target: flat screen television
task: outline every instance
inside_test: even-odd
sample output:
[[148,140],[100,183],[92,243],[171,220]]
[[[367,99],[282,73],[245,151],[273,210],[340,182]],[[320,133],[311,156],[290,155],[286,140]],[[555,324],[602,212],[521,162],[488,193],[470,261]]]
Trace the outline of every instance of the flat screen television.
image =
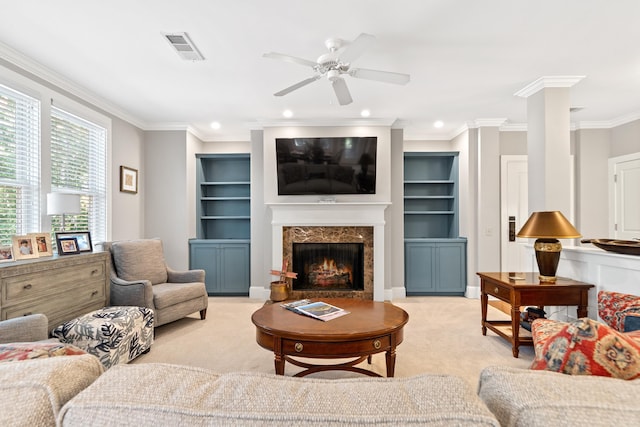
[[326,195],[349,194],[375,194],[377,137],[329,137],[327,138],[276,138],[276,145],[278,189],[278,195]]

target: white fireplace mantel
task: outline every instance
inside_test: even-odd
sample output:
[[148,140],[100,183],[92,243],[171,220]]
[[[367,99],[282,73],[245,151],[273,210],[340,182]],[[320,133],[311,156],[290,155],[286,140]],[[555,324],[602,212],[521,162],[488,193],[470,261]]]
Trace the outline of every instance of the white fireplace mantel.
[[386,202],[375,202],[321,203],[266,203],[272,212],[272,265],[278,266],[282,264],[283,248],[283,242],[282,235],[284,226],[372,226],[374,231],[373,299],[377,301],[384,301],[384,250],[385,246],[384,235],[385,222],[384,217],[384,211],[391,204]]

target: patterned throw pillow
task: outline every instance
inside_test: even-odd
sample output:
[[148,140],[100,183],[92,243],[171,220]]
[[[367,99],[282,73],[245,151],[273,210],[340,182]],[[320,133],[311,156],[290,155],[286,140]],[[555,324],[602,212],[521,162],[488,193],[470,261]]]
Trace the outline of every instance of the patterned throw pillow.
[[543,325],[535,321],[534,327],[537,332],[533,332],[534,346],[538,338],[545,341],[544,345],[536,354],[530,369],[553,371],[573,375],[592,375],[618,378],[628,380],[640,377],[640,341],[636,340],[637,334],[627,334],[619,332],[607,325],[588,318],[584,318],[568,323],[555,322],[564,326],[554,335],[545,335]]
[[633,295],[609,291],[598,291],[598,315],[605,323],[618,331],[625,331],[624,323],[627,316],[631,314],[640,315],[640,297]]
[[25,360],[29,360],[39,358],[47,358],[57,356],[65,356],[86,354],[86,352],[72,345],[61,343],[53,343],[49,342],[45,343],[23,342],[25,343],[18,343],[0,344],[0,362],[5,362]]

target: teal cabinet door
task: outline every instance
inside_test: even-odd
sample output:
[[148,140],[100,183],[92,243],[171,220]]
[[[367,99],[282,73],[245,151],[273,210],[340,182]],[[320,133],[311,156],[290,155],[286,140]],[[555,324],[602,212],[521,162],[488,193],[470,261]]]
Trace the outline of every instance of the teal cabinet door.
[[466,288],[466,239],[461,238],[457,239],[447,239],[426,241],[417,239],[405,242],[405,280],[406,292],[408,296],[429,295],[464,295]]
[[250,244],[237,242],[223,242],[212,240],[205,240],[191,239],[190,243],[190,269],[205,269],[205,283],[208,295],[213,296],[248,295],[250,284]]

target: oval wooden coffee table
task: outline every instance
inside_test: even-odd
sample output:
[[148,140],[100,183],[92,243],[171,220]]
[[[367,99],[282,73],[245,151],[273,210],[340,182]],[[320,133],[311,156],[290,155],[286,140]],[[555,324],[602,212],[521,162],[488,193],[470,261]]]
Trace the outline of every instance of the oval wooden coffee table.
[[[386,351],[386,377],[394,377],[396,347],[403,341],[403,327],[408,321],[409,316],[404,310],[390,303],[351,299],[337,299],[323,298],[310,301],[322,301],[349,311],[349,314],[325,322],[287,310],[278,303],[267,304],[252,314],[252,321],[256,327],[256,341],[262,347],[275,353],[275,374],[284,375],[285,361],[307,369],[294,376],[300,377],[317,372],[332,370],[340,370],[356,372],[371,376],[381,376],[375,372],[354,366],[367,359],[371,364],[371,355]],[[292,356],[307,358],[330,359],[356,358],[347,362],[335,364],[313,364],[294,359]]]

